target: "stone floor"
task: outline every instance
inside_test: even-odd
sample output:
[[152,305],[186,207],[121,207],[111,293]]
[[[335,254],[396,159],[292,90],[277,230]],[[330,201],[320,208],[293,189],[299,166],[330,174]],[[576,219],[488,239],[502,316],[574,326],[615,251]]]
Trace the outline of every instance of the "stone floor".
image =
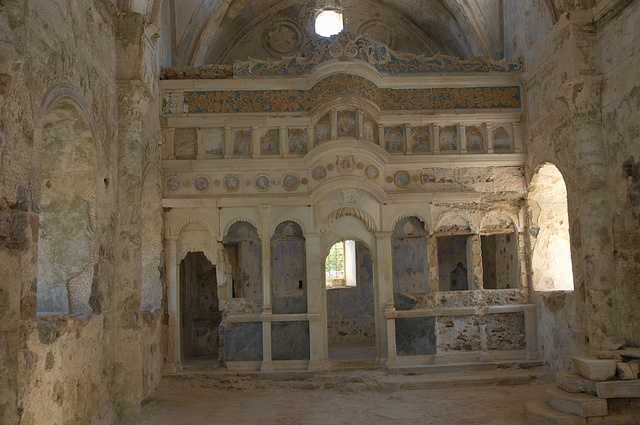
[[117,425],[236,424],[339,424],[362,425],[368,424],[489,425],[526,425],[523,406],[525,401],[544,401],[544,387],[553,386],[554,377],[546,368],[526,369],[512,368],[481,372],[460,372],[444,374],[412,375],[391,375],[377,371],[360,371],[317,374],[301,373],[281,374],[274,380],[261,379],[268,376],[272,378],[277,375],[231,375],[222,370],[200,371],[190,368],[189,372],[165,377],[159,389],[145,401],[141,415],[121,421]]

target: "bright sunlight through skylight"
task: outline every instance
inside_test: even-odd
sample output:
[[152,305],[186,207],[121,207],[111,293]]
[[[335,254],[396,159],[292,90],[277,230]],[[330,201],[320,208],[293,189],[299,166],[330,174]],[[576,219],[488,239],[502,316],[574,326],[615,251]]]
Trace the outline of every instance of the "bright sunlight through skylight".
[[315,32],[319,35],[324,37],[328,37],[337,34],[342,31],[343,27],[343,18],[342,13],[334,11],[329,10],[325,10],[318,15],[315,22]]

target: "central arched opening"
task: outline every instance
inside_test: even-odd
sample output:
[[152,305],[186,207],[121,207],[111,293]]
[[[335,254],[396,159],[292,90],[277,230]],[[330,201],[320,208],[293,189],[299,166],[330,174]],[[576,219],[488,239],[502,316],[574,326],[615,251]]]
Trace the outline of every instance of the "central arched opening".
[[325,259],[324,277],[326,289],[328,355],[330,361],[345,361],[376,360],[376,331],[374,281],[374,273],[372,253],[366,244],[358,240],[346,239],[337,242],[332,246]]

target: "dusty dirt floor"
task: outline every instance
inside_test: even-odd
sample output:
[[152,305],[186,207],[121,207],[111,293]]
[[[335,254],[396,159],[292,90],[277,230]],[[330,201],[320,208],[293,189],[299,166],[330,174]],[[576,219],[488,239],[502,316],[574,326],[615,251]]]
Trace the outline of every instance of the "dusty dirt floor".
[[554,384],[553,376],[545,367],[528,370],[514,368],[480,372],[461,372],[445,374],[413,375],[392,375],[376,371],[357,371],[300,376],[304,379],[276,381],[221,373],[190,372],[163,378],[160,388],[145,401],[140,415],[120,421],[118,425],[281,424],[285,425],[312,424],[338,424],[361,425],[381,424],[472,425],[527,425],[524,413],[524,401],[544,401],[544,389]]

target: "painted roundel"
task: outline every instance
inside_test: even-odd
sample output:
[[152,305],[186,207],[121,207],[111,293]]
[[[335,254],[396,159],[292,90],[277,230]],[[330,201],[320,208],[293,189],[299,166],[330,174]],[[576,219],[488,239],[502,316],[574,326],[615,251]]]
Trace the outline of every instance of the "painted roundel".
[[378,177],[379,173],[378,169],[375,166],[371,165],[366,168],[366,174],[369,179],[374,179]]
[[270,185],[270,180],[268,176],[263,174],[261,174],[256,177],[254,181],[254,184],[257,190],[263,192],[268,190]]
[[194,181],[194,186],[196,190],[201,191],[206,191],[209,187],[209,183],[210,185],[208,178],[205,176],[198,176]]
[[327,171],[324,166],[319,166],[313,169],[312,175],[314,180],[319,181],[323,180],[326,177]]
[[166,181],[166,186],[167,190],[172,191],[176,191],[180,186],[180,181],[177,177],[173,176],[169,177]]
[[394,179],[394,183],[399,187],[403,188],[408,186],[411,180],[411,177],[407,171],[400,171],[395,174]]
[[283,188],[288,191],[293,191],[297,189],[299,185],[300,182],[298,178],[299,177],[294,174],[288,174],[283,177],[282,184]]
[[239,190],[240,186],[240,180],[238,176],[236,175],[229,175],[224,178],[224,180],[223,185],[225,190],[229,192],[235,192]]

